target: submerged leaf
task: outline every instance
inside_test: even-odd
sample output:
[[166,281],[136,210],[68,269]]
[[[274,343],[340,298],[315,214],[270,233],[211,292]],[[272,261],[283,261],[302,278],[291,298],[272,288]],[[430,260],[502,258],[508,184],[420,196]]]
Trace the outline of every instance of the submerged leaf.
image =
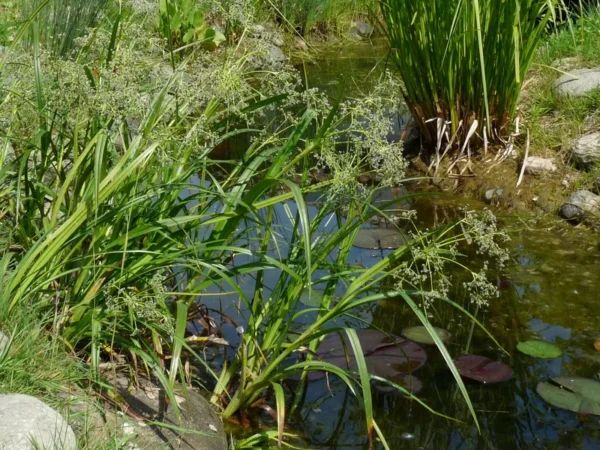
[[[433,338],[427,329],[423,326],[407,327],[402,331],[402,335],[407,338],[411,340],[420,344],[428,344],[432,345],[436,343]],[[446,342],[450,339],[452,335],[446,330],[440,328],[434,327],[435,332],[441,338],[442,342]]]
[[390,228],[361,228],[359,231],[353,244],[356,247],[366,249],[397,249],[407,244],[408,240],[405,235],[396,229]]
[[[421,391],[423,387],[422,382],[418,378],[413,375],[407,374],[395,379],[389,380],[405,389],[411,394],[415,395]],[[382,393],[387,394],[403,395],[404,393],[400,391],[396,388],[388,384],[382,383],[376,383],[375,386],[376,390]]]
[[518,343],[517,348],[519,351],[527,355],[539,358],[555,358],[561,356],[562,353],[560,349],[554,345],[543,341],[535,340],[531,340],[527,341]]
[[486,384],[496,383],[505,381],[512,377],[513,373],[512,369],[503,363],[498,361],[494,361],[489,358],[477,355],[465,355],[454,360],[455,365],[460,375],[466,378]]
[[596,415],[600,415],[600,382],[590,379],[574,377],[557,377],[552,379],[558,386],[552,384],[548,382],[540,382],[537,386],[537,392],[544,400],[553,406],[579,413],[584,413]]

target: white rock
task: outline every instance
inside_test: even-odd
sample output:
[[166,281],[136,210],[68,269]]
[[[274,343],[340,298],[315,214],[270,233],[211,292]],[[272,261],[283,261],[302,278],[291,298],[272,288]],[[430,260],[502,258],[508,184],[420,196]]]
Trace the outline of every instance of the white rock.
[[0,449],[13,450],[75,450],[77,446],[74,432],[61,415],[39,400],[30,396],[19,394],[0,395]]
[[574,70],[562,76],[555,81],[554,86],[558,93],[563,96],[570,97],[575,97],[584,96],[596,89],[600,88],[600,67],[595,68]]
[[561,208],[560,212],[561,216],[568,220],[575,221],[583,221],[600,222],[600,196],[588,191],[581,190],[572,194],[569,199]]
[[600,162],[600,133],[596,132],[581,137],[574,142],[572,146],[572,153],[575,163],[582,168],[586,168],[594,165]]
[[10,342],[10,338],[0,331],[0,353],[4,350],[9,343]]
[[529,156],[524,162],[525,166],[525,173],[532,175],[539,175],[545,173],[552,172],[556,172],[557,168],[553,161],[549,159],[533,156]]

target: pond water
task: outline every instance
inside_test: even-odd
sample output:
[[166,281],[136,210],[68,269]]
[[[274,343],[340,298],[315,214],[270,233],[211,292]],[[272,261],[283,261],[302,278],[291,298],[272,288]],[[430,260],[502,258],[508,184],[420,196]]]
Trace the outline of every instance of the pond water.
[[[374,391],[375,418],[393,449],[600,449],[600,418],[557,409],[544,402],[535,391],[537,383],[562,374],[599,379],[600,353],[594,349],[594,341],[600,338],[600,235],[587,230],[569,227],[554,221],[540,222],[528,218],[502,216],[502,211],[496,211],[501,226],[512,238],[507,244],[512,256],[511,264],[493,276],[501,293],[485,311],[468,307],[492,333],[508,353],[502,352],[487,335],[456,309],[435,305],[430,318],[433,325],[447,329],[453,336],[446,346],[453,357],[471,353],[502,361],[514,370],[513,378],[505,382],[492,385],[465,383],[480,423],[480,432],[476,427],[450,373],[435,346],[423,346],[428,354],[428,363],[416,374],[424,385],[419,397],[433,409],[456,420],[436,416],[415,402],[398,395]],[[301,409],[288,423],[288,430],[301,436],[297,447],[319,449],[368,449],[364,411],[342,382],[324,379],[310,383]],[[349,94],[369,88],[384,60],[385,52],[365,44],[305,66],[308,85],[323,87],[334,95],[341,84],[352,87]],[[390,300],[356,313],[362,321],[391,334],[400,335],[405,327],[419,325],[418,320],[403,302]],[[464,205],[466,200],[445,196],[420,198],[411,205],[418,212],[419,222],[425,228],[454,215]],[[558,345],[563,355],[553,359],[538,359],[519,353],[516,348],[517,343],[529,339],[540,339]],[[351,258],[365,267],[374,264],[385,251],[354,248]],[[289,224],[283,211],[279,211],[280,225],[283,231]],[[486,206],[470,200],[468,208],[480,209]],[[236,344],[236,334],[230,330],[226,338]],[[317,206],[311,206],[311,214],[315,214]],[[455,300],[461,304],[457,288]],[[289,203],[292,214],[295,206]]]

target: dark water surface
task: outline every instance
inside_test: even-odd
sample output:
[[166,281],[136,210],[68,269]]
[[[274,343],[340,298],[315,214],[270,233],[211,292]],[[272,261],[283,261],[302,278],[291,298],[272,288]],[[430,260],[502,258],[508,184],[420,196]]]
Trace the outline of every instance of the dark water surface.
[[[467,388],[480,422],[479,432],[452,377],[434,346],[424,346],[428,354],[428,363],[416,374],[425,386],[418,396],[435,410],[458,421],[436,416],[415,402],[399,396],[374,391],[375,418],[393,450],[400,449],[600,449],[600,419],[596,416],[579,415],[552,407],[543,401],[536,392],[536,384],[553,376],[566,375],[599,378],[600,354],[593,347],[594,340],[600,338],[600,235],[587,230],[568,227],[556,222],[542,223],[516,217],[502,217],[502,211],[498,211],[500,226],[510,234],[511,264],[493,277],[502,294],[487,309],[479,311],[468,305],[511,356],[499,350],[488,336],[457,310],[436,304],[430,319],[433,325],[449,330],[453,336],[446,346],[454,358],[471,352],[502,361],[514,369],[514,375],[508,382],[492,385],[467,383]],[[330,379],[310,383],[303,406],[296,417],[289,418],[288,431],[298,433],[302,438],[295,443],[299,448],[359,450],[368,448],[364,411],[342,382]],[[324,88],[334,95],[341,84],[345,84],[349,96],[369,89],[381,68],[385,52],[365,44],[350,50],[339,51],[316,64],[305,64],[308,85]],[[350,326],[370,324],[389,333],[400,335],[403,328],[420,324],[413,313],[399,300],[382,302],[357,313],[358,319],[347,319]],[[460,198],[423,198],[412,205],[418,212],[421,225],[428,226],[456,214],[457,209],[466,205]],[[516,343],[529,339],[540,339],[556,344],[564,353],[556,359],[537,359],[518,353]],[[354,248],[351,258],[366,267],[381,259],[382,251]],[[289,223],[282,207],[278,214],[283,238]],[[284,238],[281,246],[271,251],[286,253]],[[235,344],[237,335],[232,331],[226,338]],[[484,208],[477,202],[469,202],[469,208]],[[461,304],[460,291],[457,287],[454,299]],[[295,214],[295,206],[289,203],[291,214]],[[311,206],[311,214],[316,214],[316,206]],[[377,441],[374,447],[383,448]]]

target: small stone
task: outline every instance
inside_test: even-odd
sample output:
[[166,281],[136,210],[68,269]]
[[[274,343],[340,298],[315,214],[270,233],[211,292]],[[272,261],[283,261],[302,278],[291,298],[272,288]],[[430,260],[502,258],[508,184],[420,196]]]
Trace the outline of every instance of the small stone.
[[600,163],[600,132],[596,132],[581,137],[574,142],[572,146],[572,154],[576,165],[584,169],[594,165]]
[[494,202],[498,202],[505,199],[507,197],[507,193],[504,189],[500,188],[491,188],[486,191],[484,195],[484,198],[486,202],[490,203]]
[[272,39],[272,43],[275,45],[279,47],[283,47],[285,44],[285,42],[282,37],[278,36],[274,36]]
[[17,394],[0,395],[0,449],[21,450],[32,450],[36,449],[51,450],[75,450],[77,446],[74,432],[60,414],[36,398],[27,395]]
[[269,48],[269,55],[271,60],[275,62],[281,63],[286,61],[286,57],[282,50],[278,47],[272,44]]
[[549,159],[533,156],[527,158],[524,162],[525,166],[525,173],[532,175],[539,175],[545,173],[552,172],[556,172],[557,168],[553,161]]
[[358,20],[357,22],[356,20],[354,27],[352,28],[352,32],[359,35],[361,37],[370,37],[374,31],[374,27],[366,21],[364,20]]
[[10,338],[7,336],[1,331],[0,332],[0,354],[4,350],[9,343],[10,342]]
[[296,50],[304,52],[306,52],[310,49],[309,48],[307,44],[303,38],[297,37],[295,40],[295,46]]
[[123,423],[121,427],[123,432],[123,435],[128,436],[134,435],[136,434],[135,427],[132,425],[126,422],[127,423]]
[[563,218],[572,221],[580,222],[585,220],[598,221],[600,220],[600,196],[588,191],[581,190],[572,194],[568,201],[561,208],[560,213]]
[[570,97],[577,97],[586,95],[596,89],[600,88],[600,68],[592,68],[590,69],[580,69],[574,70],[569,73],[562,76],[555,81],[554,86],[558,93],[563,96]]

